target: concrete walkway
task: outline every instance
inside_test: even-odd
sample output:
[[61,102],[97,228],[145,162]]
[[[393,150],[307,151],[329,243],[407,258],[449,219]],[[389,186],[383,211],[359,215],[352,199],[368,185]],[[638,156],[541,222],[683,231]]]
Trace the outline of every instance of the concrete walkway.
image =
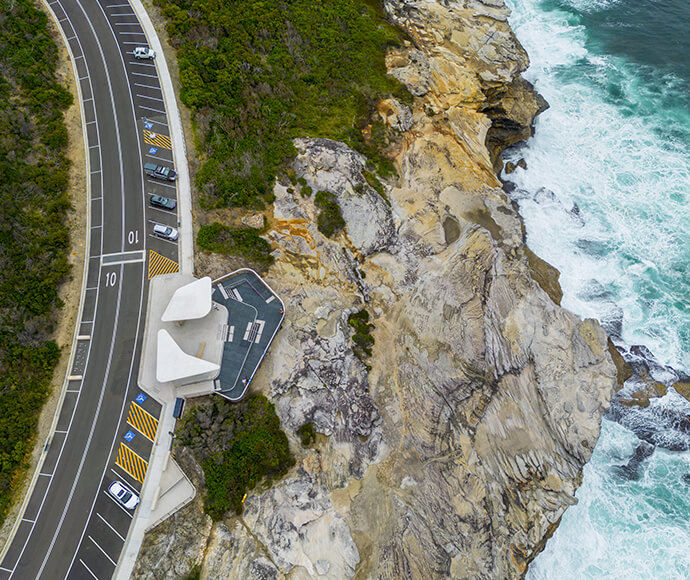
[[[140,504],[136,512],[113,576],[113,580],[130,580],[145,533],[194,498],[196,490],[170,456],[175,421],[173,417],[174,395],[171,391],[166,394],[156,393],[154,397],[162,403],[162,408],[157,437],[152,450],[145,481],[141,491]],[[129,0],[146,34],[149,46],[156,51],[156,65],[168,118],[175,168],[178,174],[178,197],[180,216],[179,232],[180,273],[192,274],[194,269],[192,212],[191,208],[191,186],[182,123],[173,85],[159,38],[141,0]]]

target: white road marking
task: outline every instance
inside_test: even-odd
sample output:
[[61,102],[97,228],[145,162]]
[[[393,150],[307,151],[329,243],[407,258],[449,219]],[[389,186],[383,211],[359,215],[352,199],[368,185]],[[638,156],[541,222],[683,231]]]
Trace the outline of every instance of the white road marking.
[[124,507],[120,505],[120,503],[114,498],[105,490],[103,490],[103,493],[120,509],[131,518],[132,518],[132,514],[127,511]]
[[151,75],[143,73],[139,73],[133,72],[132,75],[141,76],[149,78],[159,78],[155,75]]
[[256,320],[256,324],[258,325],[258,330],[256,335],[255,342],[257,345],[260,341],[265,324],[265,321],[261,320]]
[[125,541],[125,538],[102,516],[98,513],[96,513],[96,516],[100,518],[122,541]]
[[171,188],[176,190],[177,189],[175,185],[172,185],[168,183],[164,183],[160,181],[146,178],[148,183],[149,183]]
[[248,322],[247,325],[247,327],[244,334],[243,340],[246,341],[248,340],[253,324],[253,322]]
[[116,563],[107,553],[94,539],[92,536],[89,535],[87,536],[91,541],[106,557],[112,564],[116,566]]
[[158,97],[148,96],[149,95],[136,94],[136,96],[144,99],[148,99],[157,101],[162,103],[166,102],[164,100]]
[[[154,112],[164,115],[166,115],[166,112],[161,110],[148,107],[140,105],[139,108]],[[137,73],[132,73],[135,74]]]
[[162,91],[161,87],[159,86],[148,85],[136,83],[132,83],[135,84],[133,85],[138,87],[152,89]]
[[97,576],[91,570],[82,559],[79,559],[79,561],[86,569],[92,576],[94,578],[97,580],[99,580]]
[[147,157],[158,160],[168,163],[172,163],[172,160],[163,158],[154,155],[146,154],[146,158]]

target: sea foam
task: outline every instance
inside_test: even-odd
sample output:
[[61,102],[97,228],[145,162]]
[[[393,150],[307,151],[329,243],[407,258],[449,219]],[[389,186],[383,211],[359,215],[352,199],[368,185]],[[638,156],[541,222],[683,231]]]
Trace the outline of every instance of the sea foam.
[[[526,159],[528,169],[504,176],[518,186],[512,193],[525,220],[529,247],[560,270],[564,307],[583,317],[597,317],[620,344],[646,344],[659,362],[690,373],[690,161],[690,109],[687,105],[686,81],[668,70],[645,68],[604,52],[590,36],[581,15],[610,7],[614,3],[603,0],[568,0],[557,4],[535,0],[510,0],[512,26],[533,62],[525,75],[552,106],[537,119],[535,138],[505,154],[506,160]],[[577,494],[580,503],[567,511],[544,552],[531,564],[528,579],[579,578],[672,579],[690,577],[690,486],[683,477],[690,472],[690,454],[658,450],[642,465],[638,481],[624,478],[616,468],[627,463],[640,441],[627,428],[604,419],[599,443],[585,471],[584,482]],[[675,405],[672,392],[654,405]]]

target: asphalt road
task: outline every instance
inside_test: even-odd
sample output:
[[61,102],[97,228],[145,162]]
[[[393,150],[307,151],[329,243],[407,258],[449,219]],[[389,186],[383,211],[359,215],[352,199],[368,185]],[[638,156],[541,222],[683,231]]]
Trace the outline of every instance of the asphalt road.
[[149,274],[175,271],[178,260],[177,244],[151,236],[153,223],[177,226],[177,213],[150,208],[147,201],[152,193],[176,198],[175,184],[157,183],[143,176],[143,162],[151,161],[172,166],[165,111],[155,67],[150,61],[137,62],[130,54],[136,45],[147,46],[146,39],[130,5],[124,0],[62,0],[49,2],[69,43],[78,70],[88,138],[91,194],[90,250],[77,348],[68,388],[55,434],[44,451],[46,456],[21,524],[0,565],[0,579],[37,580],[111,578],[134,514],[115,502],[106,489],[116,479],[137,493],[141,488],[161,406],[155,400],[141,396],[137,383]]

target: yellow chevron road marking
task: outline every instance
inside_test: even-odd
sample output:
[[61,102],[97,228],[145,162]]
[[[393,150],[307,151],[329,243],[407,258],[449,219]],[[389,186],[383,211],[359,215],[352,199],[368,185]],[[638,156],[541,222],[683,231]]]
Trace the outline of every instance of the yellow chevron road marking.
[[116,462],[117,465],[133,477],[134,479],[143,484],[148,464],[148,463],[122,442],[118,451],[118,456]]
[[157,419],[134,402],[132,402],[130,406],[127,423],[136,429],[151,441],[155,440],[158,423]]
[[177,272],[179,271],[179,264],[163,256],[150,249],[149,254],[148,277],[149,279],[159,275]]
[[143,130],[144,137],[144,141],[148,144],[168,149],[172,149],[170,137],[169,136],[156,133],[147,130]]

